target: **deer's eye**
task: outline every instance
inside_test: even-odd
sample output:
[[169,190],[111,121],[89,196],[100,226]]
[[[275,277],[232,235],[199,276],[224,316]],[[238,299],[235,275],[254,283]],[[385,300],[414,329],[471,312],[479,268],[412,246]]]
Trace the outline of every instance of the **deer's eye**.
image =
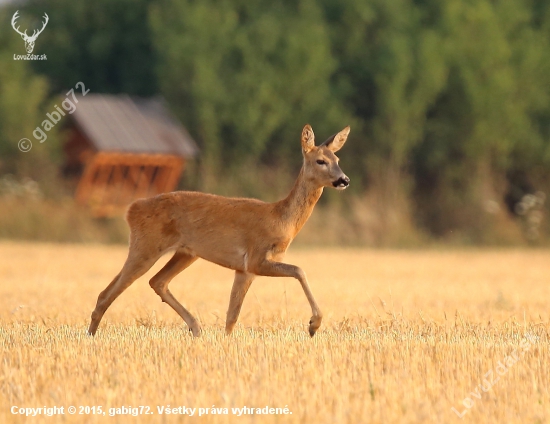
[[323,160],[317,160],[317,162],[316,160],[317,164],[322,165],[327,165],[327,162]]

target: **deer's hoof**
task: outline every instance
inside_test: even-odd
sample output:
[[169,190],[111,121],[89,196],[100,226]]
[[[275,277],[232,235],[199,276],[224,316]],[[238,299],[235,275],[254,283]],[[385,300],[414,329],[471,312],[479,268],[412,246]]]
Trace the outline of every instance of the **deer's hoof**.
[[322,317],[320,316],[316,316],[312,317],[309,323],[309,333],[311,337],[313,337],[320,326],[321,325]]
[[195,337],[199,337],[201,333],[201,327],[197,324],[196,323],[188,329],[190,330],[188,331],[192,332],[193,336]]
[[89,327],[87,331],[87,335],[90,336],[94,336],[97,330],[98,325],[94,325],[92,322]]

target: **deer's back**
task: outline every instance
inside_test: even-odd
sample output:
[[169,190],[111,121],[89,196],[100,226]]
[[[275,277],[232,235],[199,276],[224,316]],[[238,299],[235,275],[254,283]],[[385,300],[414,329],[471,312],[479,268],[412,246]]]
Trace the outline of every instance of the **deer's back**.
[[275,215],[274,204],[264,202],[255,199],[239,198],[232,198],[197,192],[180,191],[158,195],[152,198],[136,200],[130,207],[127,214],[127,220],[133,234],[154,233],[158,235],[159,243],[166,243],[173,247],[188,249],[194,254],[208,260],[233,269],[247,268],[245,262],[252,261],[258,255],[263,256],[279,244],[287,246],[290,241],[284,224]]

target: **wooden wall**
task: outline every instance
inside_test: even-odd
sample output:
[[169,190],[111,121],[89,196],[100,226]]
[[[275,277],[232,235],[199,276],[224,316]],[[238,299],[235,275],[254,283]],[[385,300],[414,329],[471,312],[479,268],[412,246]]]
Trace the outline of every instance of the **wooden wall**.
[[77,201],[82,204],[88,205],[96,216],[107,216],[121,214],[132,201],[138,198],[148,197],[175,190],[178,183],[185,164],[184,159],[175,155],[141,154],[110,152],[98,152],[89,159],[85,166],[77,187],[75,196]]

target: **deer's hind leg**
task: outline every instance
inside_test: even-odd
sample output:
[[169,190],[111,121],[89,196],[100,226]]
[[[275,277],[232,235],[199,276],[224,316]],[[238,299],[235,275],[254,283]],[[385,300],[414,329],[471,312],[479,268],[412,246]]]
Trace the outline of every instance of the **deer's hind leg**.
[[128,257],[121,271],[103,291],[99,295],[96,306],[92,314],[88,334],[93,335],[95,334],[102,318],[104,314],[117,297],[135,281],[151,268],[164,252],[160,249],[142,248],[144,246],[131,242]]
[[179,249],[170,260],[166,264],[150,281],[150,285],[163,301],[173,308],[184,320],[195,337],[200,335],[201,328],[198,322],[185,307],[184,308],[168,289],[168,285],[174,277],[189,266],[198,258]]

